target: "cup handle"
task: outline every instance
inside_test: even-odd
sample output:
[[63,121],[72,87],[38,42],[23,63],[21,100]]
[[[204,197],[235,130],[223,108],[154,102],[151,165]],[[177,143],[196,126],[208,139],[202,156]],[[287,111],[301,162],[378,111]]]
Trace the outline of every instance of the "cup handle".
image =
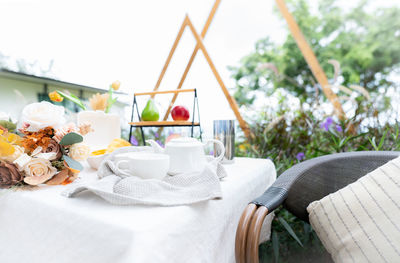
[[120,168],[120,165],[124,163],[129,163],[129,161],[127,160],[121,160],[119,161],[115,164],[117,171],[121,174],[125,176],[133,176],[127,172],[126,171],[126,170]]
[[220,155],[214,158],[218,161],[218,162],[222,160],[225,154],[225,148],[222,142],[218,140],[214,139],[211,139],[207,141],[206,144],[207,145],[211,143],[216,143],[220,148]]

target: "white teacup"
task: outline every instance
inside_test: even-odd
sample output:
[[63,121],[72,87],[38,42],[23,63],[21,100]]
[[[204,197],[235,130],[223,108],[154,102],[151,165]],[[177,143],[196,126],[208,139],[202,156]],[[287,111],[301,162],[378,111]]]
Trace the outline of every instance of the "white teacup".
[[115,165],[118,170],[118,172],[125,176],[136,176],[140,177],[144,179],[162,179],[166,176],[169,169],[169,156],[164,154],[153,153],[145,152],[129,152],[125,153],[119,154],[114,157]]

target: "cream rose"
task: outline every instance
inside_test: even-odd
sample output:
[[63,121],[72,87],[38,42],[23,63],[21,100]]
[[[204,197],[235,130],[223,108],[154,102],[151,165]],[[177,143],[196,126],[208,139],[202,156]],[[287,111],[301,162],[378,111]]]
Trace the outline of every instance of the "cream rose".
[[57,170],[56,168],[52,166],[49,160],[40,158],[32,158],[31,160],[24,165],[23,170],[25,174],[24,182],[31,185],[37,185],[45,182],[50,179],[56,174]]
[[91,153],[90,148],[89,146],[83,143],[76,143],[78,144],[73,144],[70,148],[69,153],[69,157],[70,157],[75,160],[79,161],[83,161],[87,159]]
[[57,106],[45,101],[43,101],[39,103],[33,103],[26,106],[23,110],[21,119],[19,123],[19,128],[23,127],[27,127],[26,130],[32,132],[36,132],[42,129],[50,126],[56,129],[62,126],[65,122],[65,116],[64,118],[65,110],[63,106]]
[[11,155],[0,157],[1,162],[2,161],[5,161],[11,163],[15,161],[18,158],[24,153],[24,148],[20,146],[16,145],[13,145],[13,146],[15,150],[13,154]]

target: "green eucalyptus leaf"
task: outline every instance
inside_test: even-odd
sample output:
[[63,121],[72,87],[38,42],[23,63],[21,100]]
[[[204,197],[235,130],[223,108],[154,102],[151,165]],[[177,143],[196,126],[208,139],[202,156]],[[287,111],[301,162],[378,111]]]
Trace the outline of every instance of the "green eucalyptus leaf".
[[81,171],[85,168],[82,165],[82,164],[75,160],[65,155],[63,157],[65,162],[67,163],[68,167],[73,169],[76,170]]
[[66,146],[82,142],[83,140],[83,139],[82,135],[78,134],[74,132],[73,132],[66,134],[61,140],[59,144],[65,146]]
[[301,246],[303,247],[303,244],[302,243],[293,230],[289,224],[281,217],[278,218],[280,222],[283,226],[288,232],[300,245]]

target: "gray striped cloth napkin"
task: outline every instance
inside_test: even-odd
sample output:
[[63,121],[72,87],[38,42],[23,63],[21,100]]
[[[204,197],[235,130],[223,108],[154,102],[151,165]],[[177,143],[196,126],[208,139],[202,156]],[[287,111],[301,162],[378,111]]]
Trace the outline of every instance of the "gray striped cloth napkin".
[[114,166],[114,156],[121,153],[143,151],[152,151],[151,147],[125,147],[116,150],[105,159],[100,166],[98,173],[99,180],[93,183],[87,184],[73,185],[61,194],[67,197],[74,197],[84,191],[89,191],[99,196],[105,200],[115,205],[147,205],[170,206],[184,205],[191,204],[218,198],[222,198],[220,179],[227,175],[225,169],[219,162],[215,162],[213,157],[208,157],[208,162],[202,173],[194,173],[180,174],[172,176],[166,176],[163,180],[149,179],[145,180],[137,177],[125,177],[118,173]]

